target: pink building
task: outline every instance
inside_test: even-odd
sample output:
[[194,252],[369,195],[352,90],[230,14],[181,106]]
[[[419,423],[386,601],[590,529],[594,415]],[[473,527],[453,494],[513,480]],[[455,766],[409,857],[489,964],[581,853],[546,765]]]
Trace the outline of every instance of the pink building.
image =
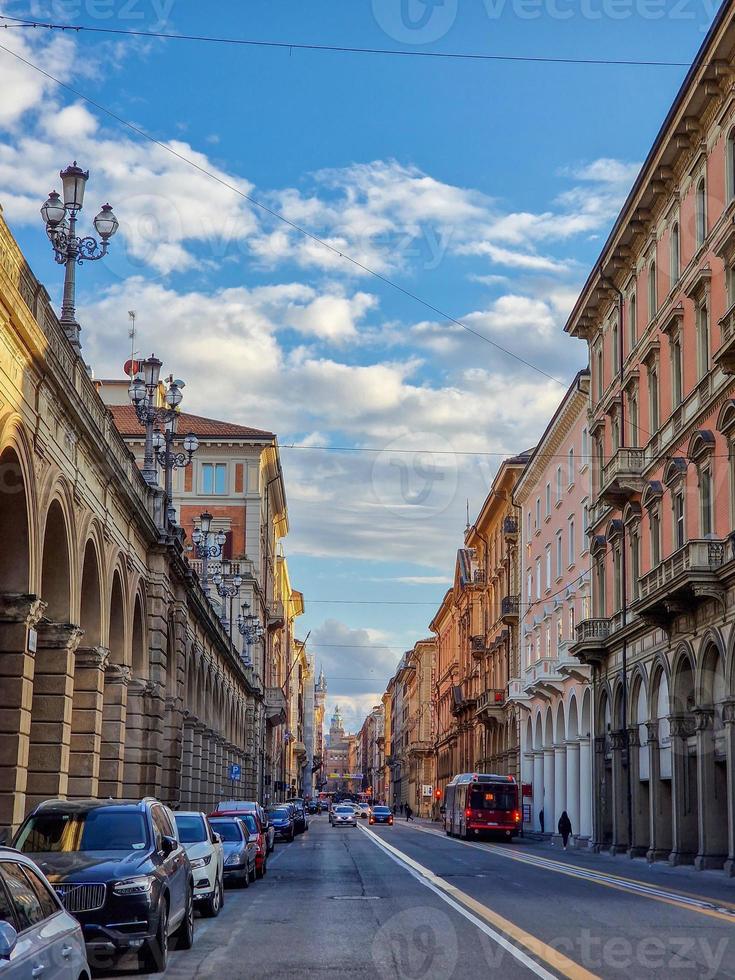
[[734,5],[723,5],[663,125],[565,328],[588,343],[591,369],[591,422],[593,469],[589,524],[592,560],[593,612],[579,624],[573,654],[595,668],[594,721],[595,844],[620,851],[735,871],[735,690],[734,679],[735,561],[733,546],[735,499],[735,90],[733,86]]
[[514,502],[521,510],[520,578],[522,589],[520,608],[520,676],[512,682],[512,697],[527,710],[521,724],[522,784],[531,787],[531,799],[532,829],[541,830],[540,810],[546,831],[555,833],[560,814],[567,810],[577,843],[592,838],[592,772],[590,668],[569,653],[577,623],[590,615],[590,571],[586,519],[590,475],[587,418],[589,394],[589,373],[586,369],[577,375],[549,424],[513,491]]

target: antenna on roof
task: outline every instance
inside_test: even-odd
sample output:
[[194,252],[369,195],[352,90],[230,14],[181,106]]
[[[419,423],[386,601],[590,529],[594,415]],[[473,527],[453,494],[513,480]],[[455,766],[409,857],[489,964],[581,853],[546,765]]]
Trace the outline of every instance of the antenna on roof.
[[467,497],[466,504],[466,531],[468,531],[470,527],[469,501]]
[[137,352],[135,349],[136,333],[136,310],[129,310],[128,313],[130,324],[128,332],[131,343],[130,368],[130,373],[131,379],[137,372],[137,366],[135,361],[135,357]]

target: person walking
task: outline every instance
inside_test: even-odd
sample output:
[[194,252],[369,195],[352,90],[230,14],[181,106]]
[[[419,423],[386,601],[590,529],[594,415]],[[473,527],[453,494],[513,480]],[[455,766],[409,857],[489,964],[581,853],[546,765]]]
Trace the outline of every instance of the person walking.
[[539,812],[539,820],[541,832],[543,834],[545,830],[545,820],[543,807]]
[[410,805],[406,803],[405,813],[406,811],[406,820],[409,821],[413,821],[413,811]]
[[569,838],[572,832],[572,827],[571,822],[566,810],[564,810],[558,822],[558,831],[562,838],[563,848],[566,852]]
[[394,802],[392,809],[392,811],[394,818],[397,814],[397,806]]

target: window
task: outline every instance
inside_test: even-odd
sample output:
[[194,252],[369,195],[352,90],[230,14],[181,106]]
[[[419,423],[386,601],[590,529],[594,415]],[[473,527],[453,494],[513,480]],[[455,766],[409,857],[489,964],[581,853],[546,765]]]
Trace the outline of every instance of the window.
[[537,497],[535,507],[535,526],[538,531],[541,521],[540,512],[541,514],[541,507],[540,498]]
[[547,518],[550,516],[551,506],[551,488],[550,483],[547,483],[545,490],[545,515]]
[[568,563],[570,566],[574,564],[576,556],[575,533],[575,522],[574,517],[570,517],[568,524]]
[[648,274],[648,305],[649,321],[653,319],[657,311],[657,295],[656,272],[656,264],[654,259],[650,264]]
[[586,545],[589,523],[589,517],[588,513],[587,500],[585,499],[582,506],[583,537],[583,545]]
[[561,611],[557,617],[557,643],[559,647],[563,642],[563,617]]
[[526,525],[527,527],[527,537],[530,541],[532,530],[532,518],[530,508],[526,515],[527,517]]
[[562,467],[558,465],[556,473],[556,503],[560,503],[562,499],[562,487],[563,483],[562,472]]
[[631,294],[629,302],[629,341],[631,350],[634,348],[637,341],[637,301],[635,289]]
[[10,900],[15,910],[20,932],[43,921],[45,917],[41,903],[26,877],[20,864],[8,861],[0,864],[0,874],[7,888]]
[[547,626],[545,632],[545,654],[546,658],[550,658],[551,654],[551,630],[550,626]]
[[612,366],[613,373],[619,370],[620,359],[619,338],[619,330],[617,320],[613,324],[611,333],[612,343]]
[[604,391],[604,372],[603,353],[601,348],[597,350],[596,361],[596,375],[597,395],[598,401],[602,398]]
[[562,551],[562,532],[558,531],[556,537],[556,574],[557,578],[561,576],[563,564]]
[[613,552],[613,591],[614,611],[620,610],[622,604],[622,574],[621,551],[620,547],[616,547]]
[[658,375],[655,366],[650,366],[648,375],[649,381],[649,422],[652,434],[656,433],[659,427],[659,406]]
[[529,604],[531,603],[533,596],[533,578],[532,573],[529,569],[527,576],[527,599]]
[[708,537],[712,535],[713,528],[712,517],[712,479],[709,467],[705,467],[700,470],[699,479],[700,501],[700,514],[701,536]]
[[60,910],[55,895],[51,893],[48,886],[38,875],[33,869],[24,866],[23,871],[39,901],[44,918],[54,915]]
[[703,378],[707,373],[709,369],[710,352],[709,321],[708,309],[706,303],[702,303],[697,308],[697,354],[698,378]]
[[735,130],[732,130],[728,136],[727,145],[726,174],[726,181],[727,187],[726,200],[731,202],[735,197]]
[[612,417],[611,430],[612,452],[614,453],[620,448],[620,426],[618,416],[616,415]]
[[706,237],[706,227],[707,223],[706,208],[706,190],[704,177],[697,183],[695,205],[696,233],[696,239],[698,247],[702,245]]
[[650,540],[651,562],[652,567],[658,565],[661,559],[660,534],[660,518],[657,510],[652,510],[649,517],[650,529]]
[[575,636],[576,623],[575,622],[575,608],[573,604],[569,608],[568,612],[569,632],[569,637],[573,640]]
[[227,468],[226,464],[203,463],[201,466],[201,493],[223,495],[227,492],[226,482]]
[[680,240],[679,225],[676,221],[671,229],[670,254],[670,269],[671,283],[672,287],[679,280],[680,272]]
[[581,446],[581,452],[580,467],[585,466],[589,464],[589,433],[587,427],[584,427],[582,431]]
[[546,591],[550,590],[551,584],[551,567],[552,563],[551,558],[551,545],[546,545],[545,556],[546,576],[545,580],[546,584]]
[[600,618],[605,618],[606,610],[605,568],[604,561],[604,554],[596,560],[595,565],[596,610]]
[[629,536],[630,546],[630,552],[632,588],[632,596],[633,600],[638,599],[638,582],[640,574],[640,545],[639,536],[637,531],[632,531]]
[[590,598],[588,595],[584,595],[582,599],[582,607],[583,619],[590,619]]
[[674,544],[675,550],[683,547],[685,540],[685,524],[684,495],[682,490],[678,490],[673,497],[674,538]]
[[639,426],[638,413],[638,403],[636,394],[632,392],[629,396],[628,407],[629,422],[630,436],[629,443],[631,447],[638,447]]
[[537,600],[541,598],[542,581],[541,568],[541,560],[537,558],[536,565],[536,596]]
[[575,461],[574,450],[571,446],[568,451],[567,481],[569,486],[573,485],[575,478]]
[[674,408],[681,404],[683,397],[682,374],[682,358],[681,339],[679,335],[672,341],[671,348],[672,376],[672,399]]

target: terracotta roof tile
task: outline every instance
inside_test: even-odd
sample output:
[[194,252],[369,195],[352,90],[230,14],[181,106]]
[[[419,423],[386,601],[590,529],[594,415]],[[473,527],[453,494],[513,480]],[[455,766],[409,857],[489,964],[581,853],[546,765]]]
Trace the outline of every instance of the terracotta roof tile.
[[[263,430],[182,412],[179,416],[178,433],[182,435],[191,432],[201,438],[217,438],[271,440],[275,438],[274,434]],[[143,436],[143,428],[137,418],[134,407],[130,405],[111,405],[109,408],[116,426],[123,437]]]

